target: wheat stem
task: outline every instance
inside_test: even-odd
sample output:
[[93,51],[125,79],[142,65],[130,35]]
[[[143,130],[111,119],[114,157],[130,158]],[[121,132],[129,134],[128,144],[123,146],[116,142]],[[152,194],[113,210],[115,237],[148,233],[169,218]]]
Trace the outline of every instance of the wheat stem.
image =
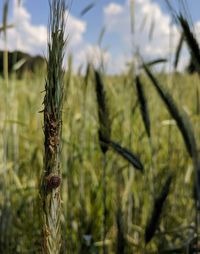
[[50,23],[48,47],[47,72],[47,78],[45,87],[44,110],[44,131],[45,139],[44,144],[45,148],[44,161],[44,172],[42,178],[41,190],[42,206],[43,240],[43,253],[48,254],[56,254],[60,253],[61,245],[61,231],[60,227],[61,207],[60,189],[61,177],[60,161],[61,151],[62,115],[63,95],[63,70],[62,66],[63,62],[63,51],[65,46],[64,31],[64,24],[65,2],[64,0],[52,0],[50,3]]

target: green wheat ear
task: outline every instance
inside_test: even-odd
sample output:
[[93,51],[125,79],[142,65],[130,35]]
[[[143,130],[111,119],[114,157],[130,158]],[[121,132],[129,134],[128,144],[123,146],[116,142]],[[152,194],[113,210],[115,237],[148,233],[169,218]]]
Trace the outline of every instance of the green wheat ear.
[[43,253],[54,254],[60,253],[61,245],[61,232],[60,228],[61,206],[60,190],[61,178],[60,159],[61,161],[61,144],[62,122],[63,92],[63,78],[64,74],[62,66],[63,62],[65,43],[64,35],[65,25],[65,0],[51,0],[50,5],[50,18],[49,33],[48,46],[47,69],[47,76],[45,88],[44,107],[44,134],[45,138],[44,145],[45,150],[44,157],[44,170],[42,178],[41,191],[42,202],[43,244]]

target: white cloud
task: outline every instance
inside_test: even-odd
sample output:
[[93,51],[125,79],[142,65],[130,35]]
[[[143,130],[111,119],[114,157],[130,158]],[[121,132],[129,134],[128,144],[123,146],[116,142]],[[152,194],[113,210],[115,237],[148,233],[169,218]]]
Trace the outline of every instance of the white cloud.
[[[158,4],[149,0],[135,0],[135,4],[134,29],[134,33],[132,36],[131,31],[130,4],[130,0],[126,0],[123,5],[116,5],[119,7],[120,11],[114,15],[112,13],[110,6],[115,5],[115,3],[109,3],[104,9],[104,20],[107,30],[108,40],[110,39],[111,43],[113,42],[112,37],[115,36],[115,42],[120,46],[121,52],[118,52],[118,55],[112,54],[112,58],[113,58],[118,62],[120,70],[122,66],[126,62],[124,56],[131,55],[133,51],[139,50],[140,54],[147,60],[154,59],[159,57],[163,58],[172,59],[180,37],[180,33],[178,28],[172,22],[171,15],[163,12]],[[180,63],[180,68],[183,68],[187,62],[188,57],[184,48],[183,52],[183,56]],[[200,21],[195,27],[200,29]],[[114,45],[111,44],[111,50]],[[111,67],[112,70],[112,64]]]
[[[14,23],[14,28],[8,30],[7,37],[7,46],[8,50],[18,50],[22,51],[27,52],[33,55],[37,54],[44,55],[46,51],[47,39],[47,27],[43,25],[33,25],[31,21],[31,16],[30,14],[23,5],[18,6],[17,1],[15,0],[13,2],[13,16],[10,22]],[[68,47],[72,48],[76,47],[83,42],[83,35],[86,30],[86,23],[76,18],[69,14],[66,18],[67,19],[66,34],[69,35],[68,42]],[[0,49],[4,49],[4,43],[2,37],[0,37]]]
[[200,43],[200,21],[199,21],[197,22],[196,22],[194,27],[195,31],[195,34],[197,38],[199,43]]
[[83,36],[86,31],[86,23],[80,20],[69,14],[69,16],[67,18],[66,33],[69,39],[69,46],[74,47],[80,45],[83,41]]
[[104,64],[106,69],[107,62],[108,64],[111,60],[111,57],[109,52],[102,49],[97,45],[86,44],[78,53],[76,57],[77,64],[80,63],[85,63],[89,62],[93,64],[94,66],[99,67],[103,61]]
[[[141,53],[147,56],[161,56],[169,54],[170,50],[169,43],[169,38],[170,32],[173,33],[173,40],[177,42],[179,35],[174,25],[171,25],[171,21],[170,17],[162,12],[158,4],[152,2],[148,0],[135,0],[135,18],[134,16],[135,23],[135,30],[134,39],[137,47],[140,47]],[[120,42],[123,44],[126,49],[130,51],[132,42],[130,27],[130,11],[129,0],[125,4],[120,6],[121,12],[115,15],[110,14],[107,10],[112,3],[107,6],[104,10],[104,15],[105,23],[110,33],[118,34]],[[151,40],[148,38],[152,27],[154,27]],[[145,25],[142,31],[142,22],[144,25],[144,19],[146,19]]]
[[114,3],[110,3],[109,5],[104,8],[104,13],[107,15],[113,15],[111,16],[117,15],[123,12],[123,9],[121,5]]
[[[11,22],[14,23],[14,28],[9,29],[7,35],[7,46],[8,50],[19,50],[30,53],[31,54],[43,54],[45,51],[46,46],[47,42],[47,31],[46,27],[42,25],[38,26],[34,26],[31,22],[31,16],[23,6],[18,6],[17,1],[13,1],[13,16]],[[1,50],[4,47],[3,42],[3,38],[0,38],[0,46]]]
[[[163,13],[159,5],[149,0],[135,0],[134,35],[131,35],[130,12],[130,0],[126,0],[123,4],[118,4],[113,1],[104,7],[103,12],[104,21],[106,28],[106,32],[104,40],[109,47],[108,51],[102,50],[98,45],[92,45],[86,38],[87,26],[86,22],[69,14],[67,18],[66,33],[68,36],[67,52],[73,54],[76,69],[81,64],[90,61],[98,66],[102,59],[109,72],[114,73],[124,70],[128,61],[129,61],[134,49],[135,51],[139,48],[141,55],[148,60],[160,57],[169,59],[174,52],[180,35],[176,26],[172,24],[170,15]],[[13,50],[17,49],[34,55],[39,54],[44,55],[46,51],[47,37],[47,29],[45,25],[36,25],[32,24],[31,16],[23,4],[18,8],[17,0],[13,0],[13,16],[10,22],[14,22],[16,28],[8,30],[8,38],[7,45],[9,50]],[[188,56],[184,47],[182,60],[180,63],[180,69],[187,63]],[[195,24],[196,34],[200,40],[200,21]],[[0,38],[0,49],[4,49],[4,44],[2,36]],[[152,36],[149,35],[152,29]]]

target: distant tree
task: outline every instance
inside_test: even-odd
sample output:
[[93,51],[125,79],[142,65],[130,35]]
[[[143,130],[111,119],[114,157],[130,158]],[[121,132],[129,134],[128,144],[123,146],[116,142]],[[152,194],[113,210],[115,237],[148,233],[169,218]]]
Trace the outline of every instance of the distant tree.
[[[8,69],[9,73],[13,73],[11,72],[14,71],[14,67],[16,67],[16,64],[19,63],[19,67],[16,72],[18,78],[21,78],[25,72],[27,72],[34,73],[35,71],[43,66],[45,62],[44,58],[40,56],[32,56],[26,53],[24,53],[20,51],[14,51],[12,52],[8,52]],[[0,75],[3,76],[3,51],[0,51]],[[21,60],[21,64],[20,62]]]

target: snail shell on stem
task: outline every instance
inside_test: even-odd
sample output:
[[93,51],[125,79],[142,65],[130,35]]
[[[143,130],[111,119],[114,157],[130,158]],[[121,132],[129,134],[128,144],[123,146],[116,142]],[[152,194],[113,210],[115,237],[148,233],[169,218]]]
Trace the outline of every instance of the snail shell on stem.
[[59,187],[61,183],[61,177],[52,173],[50,174],[46,177],[47,185],[47,189],[50,190],[55,189]]

